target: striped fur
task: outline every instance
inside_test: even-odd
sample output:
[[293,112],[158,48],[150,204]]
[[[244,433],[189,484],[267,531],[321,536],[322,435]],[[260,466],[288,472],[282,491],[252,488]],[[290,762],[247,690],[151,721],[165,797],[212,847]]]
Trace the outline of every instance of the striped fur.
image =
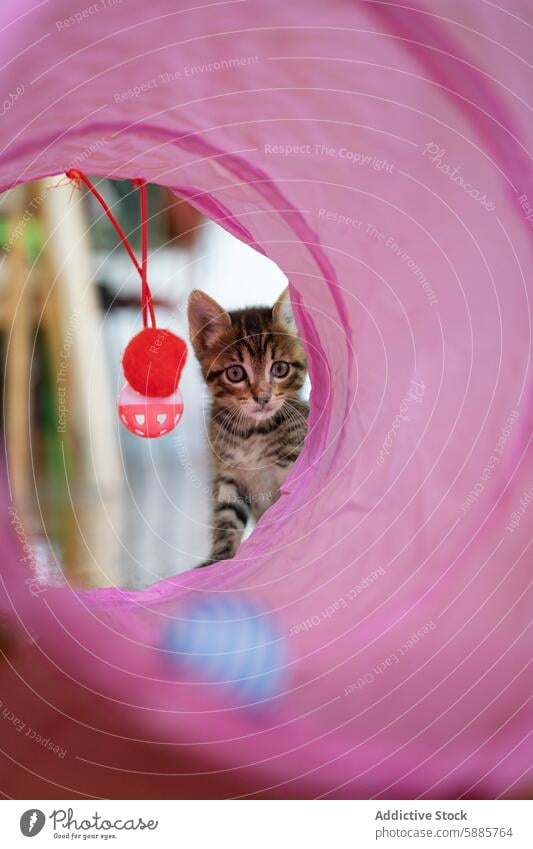
[[281,484],[301,451],[307,428],[308,405],[299,398],[307,367],[305,353],[298,337],[287,288],[273,307],[257,307],[227,312],[208,296],[197,290],[190,295],[188,311],[191,341],[211,395],[210,441],[213,469],[212,546],[209,563],[234,557],[250,517],[257,520],[279,496]]

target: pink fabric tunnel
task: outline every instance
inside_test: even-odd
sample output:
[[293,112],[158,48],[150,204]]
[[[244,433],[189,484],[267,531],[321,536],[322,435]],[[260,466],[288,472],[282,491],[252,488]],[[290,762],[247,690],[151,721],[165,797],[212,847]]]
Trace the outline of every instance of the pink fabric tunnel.
[[[98,176],[145,179],[168,187],[279,264],[289,278],[299,327],[307,345],[313,389],[309,439],[278,500],[231,562],[180,575],[136,594],[108,588],[80,595],[67,588],[29,592],[31,577],[14,537],[3,484],[2,611],[19,633],[18,644],[0,667],[2,790],[14,797],[118,796],[440,797],[518,795],[531,787],[531,644],[526,636],[532,610],[530,534],[533,478],[528,443],[531,430],[531,309],[533,192],[529,111],[531,6],[524,0],[509,5],[440,3],[311,2],[98,2],[76,11],[68,0],[9,0],[1,8],[3,111],[0,188],[77,168]],[[179,679],[157,649],[162,631],[189,601],[207,593],[251,594],[277,622],[289,656],[286,685],[273,710],[236,709],[221,689]],[[58,753],[16,729],[14,717],[66,751]],[[254,301],[252,280],[242,301]]]

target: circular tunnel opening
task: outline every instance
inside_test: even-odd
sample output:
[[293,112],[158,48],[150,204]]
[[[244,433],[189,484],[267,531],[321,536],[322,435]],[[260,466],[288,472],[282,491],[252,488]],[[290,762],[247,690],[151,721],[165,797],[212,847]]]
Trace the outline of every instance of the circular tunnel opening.
[[[6,399],[13,403],[13,357],[25,350],[25,369],[19,375],[29,401],[21,427],[7,434],[9,477],[14,482],[37,582],[91,587],[111,585],[137,590],[218,557],[211,557],[212,518],[217,506],[214,461],[220,461],[220,447],[210,439],[210,383],[190,345],[187,298],[194,289],[213,301],[216,296],[225,315],[240,328],[233,339],[237,364],[251,372],[236,389],[248,395],[248,404],[268,406],[242,430],[237,466],[250,465],[248,480],[260,479],[252,494],[235,485],[233,502],[223,515],[243,524],[241,539],[249,539],[258,520],[274,505],[303,447],[310,388],[306,358],[322,357],[304,333],[300,343],[301,302],[294,310],[287,290],[288,280],[277,264],[266,256],[240,222],[228,227],[228,214],[208,199],[208,218],[188,201],[200,192],[182,189],[177,196],[164,187],[149,185],[149,272],[159,324],[188,339],[190,353],[181,384],[186,406],[185,418],[175,431],[160,440],[140,440],[118,425],[114,399],[124,380],[119,360],[127,341],[140,328],[139,281],[113,228],[92,195],[78,193],[60,177],[23,185],[2,198],[6,212],[3,240],[9,262],[17,261],[17,313],[11,337],[6,340]],[[138,210],[130,182],[95,180],[136,251],[140,248]],[[263,384],[268,370],[267,395],[281,395],[280,389],[289,384],[290,404],[284,433],[268,437],[269,422],[279,425],[281,404],[271,413]],[[251,449],[244,444],[258,423],[262,441]],[[234,414],[229,417],[228,445],[238,441]],[[286,344],[286,359],[272,349],[274,337]],[[219,384],[234,389],[226,369]],[[290,485],[297,485],[303,474],[299,470]]]

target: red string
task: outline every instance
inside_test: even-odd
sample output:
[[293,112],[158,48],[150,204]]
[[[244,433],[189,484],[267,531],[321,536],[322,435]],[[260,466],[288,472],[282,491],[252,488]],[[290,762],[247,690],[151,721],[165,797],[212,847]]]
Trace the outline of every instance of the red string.
[[146,182],[144,179],[134,180],[134,185],[138,185],[140,189],[140,206],[141,228],[141,255],[142,305],[143,323],[146,328],[148,314],[150,314],[152,325],[155,328],[155,316],[152,299],[152,295],[147,280],[148,244],[147,198]]
[[81,170],[73,169],[66,172],[66,176],[78,185],[83,182],[88,189],[98,201],[115,229],[130,258],[141,278],[141,305],[144,327],[147,327],[149,315],[153,327],[156,326],[155,314],[152,296],[147,277],[148,243],[147,205],[146,188],[146,181],[142,179],[132,181],[135,185],[140,187],[141,239],[141,265],[138,261],[126,235],[104,198]]

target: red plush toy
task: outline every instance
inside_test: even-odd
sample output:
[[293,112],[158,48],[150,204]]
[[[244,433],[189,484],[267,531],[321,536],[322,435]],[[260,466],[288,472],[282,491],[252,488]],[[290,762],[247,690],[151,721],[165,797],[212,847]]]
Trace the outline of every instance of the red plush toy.
[[[179,381],[187,356],[186,342],[168,330],[157,328],[151,293],[147,279],[147,258],[148,254],[146,180],[133,181],[140,188],[142,262],[139,263],[124,232],[102,196],[80,170],[70,170],[66,175],[78,185],[83,182],[100,203],[118,234],[141,278],[141,301],[144,329],[131,340],[124,351],[122,363],[125,377],[127,382],[119,394],[118,403],[119,417],[126,428],[135,434],[144,437],[157,437],[166,434],[178,424],[183,412],[183,403],[178,388]],[[148,328],[148,319],[152,325]]]

